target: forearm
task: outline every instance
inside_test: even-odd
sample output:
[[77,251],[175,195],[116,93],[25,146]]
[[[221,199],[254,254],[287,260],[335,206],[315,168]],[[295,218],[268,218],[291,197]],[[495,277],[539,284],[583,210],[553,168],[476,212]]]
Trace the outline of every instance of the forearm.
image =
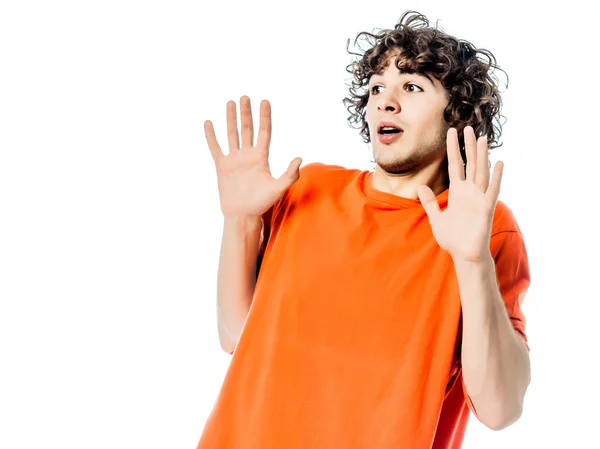
[[497,285],[494,262],[491,256],[488,260],[478,263],[455,262],[462,305],[463,319],[462,359],[463,377],[467,391],[479,418],[484,424],[493,429],[501,429],[515,422],[521,415],[524,396],[530,380],[530,361],[528,351],[524,343],[513,327]]
[[235,348],[248,313],[252,299],[256,282],[256,268],[259,240],[262,227],[261,217],[245,217],[231,218],[225,217],[217,281],[217,306],[219,339],[221,346],[226,352],[231,353]]

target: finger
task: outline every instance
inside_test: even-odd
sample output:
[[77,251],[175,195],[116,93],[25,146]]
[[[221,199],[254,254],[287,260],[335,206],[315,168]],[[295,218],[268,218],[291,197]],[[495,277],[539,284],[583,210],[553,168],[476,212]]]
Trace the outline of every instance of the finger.
[[214,161],[217,163],[224,156],[222,151],[217,141],[212,123],[211,121],[205,121],[204,126],[205,136]]
[[239,139],[237,123],[236,104],[234,101],[229,101],[227,104],[227,133],[229,145],[229,153],[239,150]]
[[241,122],[241,128],[242,144],[241,148],[252,148],[254,144],[253,125],[253,121],[251,111],[250,97],[246,96],[242,96],[240,100]]
[[487,188],[486,196],[489,195],[492,204],[496,204],[499,196],[504,165],[502,161],[499,161],[495,164],[490,184],[488,190]]
[[465,145],[466,163],[466,180],[475,184],[477,175],[477,142],[475,132],[471,126],[466,126],[463,132]]
[[293,159],[289,165],[286,171],[278,178],[278,182],[281,184],[281,188],[287,190],[292,184],[298,180],[299,176],[299,168],[302,162],[302,158],[296,157],[298,158]]
[[455,181],[464,180],[464,171],[462,159],[460,154],[457,130],[454,128],[450,128],[447,133],[447,141],[448,169],[450,182]]
[[271,138],[272,125],[271,118],[271,107],[269,101],[263,100],[260,105],[260,113],[259,132],[257,140],[257,146],[260,150],[265,152],[265,153],[268,158]]
[[490,175],[489,160],[489,151],[487,139],[484,135],[477,140],[477,165],[476,184],[478,188],[481,192],[486,192],[488,188],[489,184]]
[[434,193],[428,186],[422,185],[417,188],[417,192],[418,196],[427,215],[432,225],[442,213]]

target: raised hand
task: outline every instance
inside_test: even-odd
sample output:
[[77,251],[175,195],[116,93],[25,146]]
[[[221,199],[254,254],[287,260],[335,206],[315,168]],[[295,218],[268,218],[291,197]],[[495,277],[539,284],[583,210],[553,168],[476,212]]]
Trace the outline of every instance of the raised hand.
[[455,128],[449,128],[447,136],[448,167],[450,180],[448,207],[442,213],[432,190],[426,186],[419,186],[418,195],[428,216],[434,236],[441,248],[448,252],[455,261],[480,262],[490,257],[490,242],[493,217],[500,190],[503,166],[502,162],[496,162],[490,183],[490,172],[487,139],[483,136],[477,139],[471,126],[464,129],[465,145],[467,159],[466,168],[466,175],[459,149],[458,135]]
[[224,155],[216,139],[212,121],[205,121],[204,128],[207,142],[216,166],[221,209],[225,217],[260,216],[270,208],[299,177],[299,168],[302,162],[301,158],[293,159],[285,173],[276,179],[271,174],[268,161],[271,133],[271,112],[270,103],[266,100],[262,101],[260,107],[260,118],[258,138],[254,146],[254,130],[249,97],[243,96],[240,100],[241,126],[241,147],[238,132],[235,101],[227,102],[227,131],[229,147],[229,153]]

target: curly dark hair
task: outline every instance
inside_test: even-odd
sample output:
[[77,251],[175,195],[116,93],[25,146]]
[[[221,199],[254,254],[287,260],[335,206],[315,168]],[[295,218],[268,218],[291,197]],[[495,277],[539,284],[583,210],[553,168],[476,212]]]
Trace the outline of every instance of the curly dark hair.
[[[359,129],[365,143],[370,143],[369,131],[365,116],[367,102],[370,94],[368,87],[371,76],[384,70],[391,56],[398,56],[396,65],[401,72],[432,76],[439,80],[449,95],[449,102],[444,112],[444,118],[450,127],[455,127],[458,131],[461,154],[465,161],[463,129],[467,126],[472,126],[477,137],[486,136],[489,149],[498,148],[503,144],[499,141],[502,130],[501,118],[505,123],[506,119],[501,113],[502,102],[494,69],[507,73],[497,65],[492,53],[484,49],[478,49],[468,41],[458,39],[445,33],[441,28],[430,26],[427,17],[415,11],[406,11],[392,30],[380,30],[377,34],[366,32],[359,33],[354,41],[355,46],[361,37],[365,37],[370,47],[365,51],[359,45],[358,48],[365,53],[354,53],[348,50],[349,40],[345,49],[351,54],[360,58],[347,66],[346,71],[354,76],[348,90],[351,96],[344,98],[343,102],[350,114],[347,121],[352,128]],[[506,87],[508,87],[508,76],[506,76]]]

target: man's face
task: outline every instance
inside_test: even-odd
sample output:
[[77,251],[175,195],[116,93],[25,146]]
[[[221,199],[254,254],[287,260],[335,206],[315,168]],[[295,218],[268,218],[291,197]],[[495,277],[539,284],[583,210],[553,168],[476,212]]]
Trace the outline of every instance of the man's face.
[[[369,82],[369,96],[366,109],[366,119],[368,124],[375,161],[385,172],[397,174],[415,173],[432,164],[444,160],[446,153],[446,134],[449,127],[443,117],[443,112],[448,103],[448,94],[439,81],[432,77],[414,74],[401,73],[396,66],[396,57],[392,56],[384,72],[372,76]],[[380,127],[386,122],[403,131],[399,133],[389,135],[385,129],[381,132]]]

